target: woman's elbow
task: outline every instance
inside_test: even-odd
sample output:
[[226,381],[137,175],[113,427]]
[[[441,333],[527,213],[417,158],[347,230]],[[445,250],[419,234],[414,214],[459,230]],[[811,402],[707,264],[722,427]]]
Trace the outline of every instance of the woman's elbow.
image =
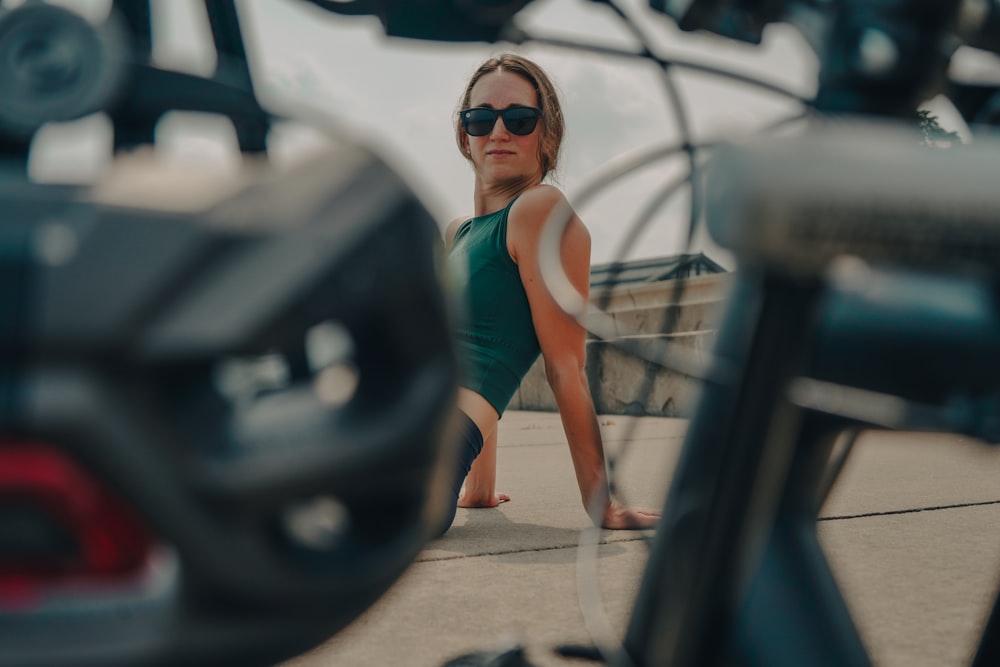
[[586,376],[583,363],[575,360],[571,360],[558,363],[552,363],[546,362],[545,367],[546,378],[550,387],[557,393],[559,389],[578,386],[586,386]]

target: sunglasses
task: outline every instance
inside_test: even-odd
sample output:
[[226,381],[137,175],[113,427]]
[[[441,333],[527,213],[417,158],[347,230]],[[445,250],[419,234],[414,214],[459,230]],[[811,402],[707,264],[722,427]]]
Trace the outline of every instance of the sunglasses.
[[541,115],[541,109],[530,107],[512,107],[502,110],[481,107],[466,109],[459,113],[464,130],[468,135],[477,137],[488,135],[493,129],[498,117],[502,117],[505,128],[514,135],[525,136],[531,134],[534,130]]

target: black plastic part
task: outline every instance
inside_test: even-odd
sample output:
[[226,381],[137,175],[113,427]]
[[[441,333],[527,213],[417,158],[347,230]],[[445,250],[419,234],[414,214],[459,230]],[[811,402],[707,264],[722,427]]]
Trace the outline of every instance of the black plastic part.
[[[242,90],[253,91],[253,84],[235,0],[205,0],[205,6],[218,56],[217,70],[214,78]],[[250,107],[243,106],[238,108],[254,110],[253,114],[243,113],[237,116],[234,112],[229,114],[234,126],[241,151],[248,153],[263,153],[266,149],[266,139],[269,125],[266,121],[266,115],[254,99]]]
[[948,97],[960,113],[963,119],[974,131],[983,129],[1000,127],[1000,86],[984,84],[967,84],[951,83],[948,93]]
[[33,313],[30,298],[32,273],[31,268],[33,261],[30,235],[21,227],[0,225],[0,304],[4,304],[0,311],[0,422],[8,420],[22,408],[22,395],[20,386],[21,374],[26,362],[24,350],[29,340],[30,330],[28,323]]
[[523,648],[519,646],[510,649],[495,651],[485,651],[472,653],[453,658],[441,667],[533,667],[534,663],[529,662]]
[[27,3],[0,15],[0,91],[0,135],[9,139],[28,141],[41,126],[51,122],[72,121],[107,107],[117,98],[123,78],[127,51],[119,24],[111,19],[100,25],[93,25],[80,15],[62,7],[45,3]]
[[992,665],[1000,664],[1000,595],[998,595],[994,603],[993,609],[983,630],[981,640],[973,661],[970,667],[988,667]]
[[[808,348],[809,312],[819,285],[793,283],[755,273],[747,273],[734,285],[714,355],[742,371],[738,385],[706,384],[686,438],[625,639],[625,648],[636,665],[699,665],[731,664],[737,631],[744,622],[746,590],[761,575],[760,564],[780,554],[771,543],[775,532],[785,530],[775,513],[785,493],[801,427],[802,411],[784,402],[784,385],[797,371]],[[736,654],[746,660],[756,651],[778,654],[781,647],[768,645],[774,637],[754,635],[753,646]],[[827,648],[816,644],[814,654],[788,654],[788,664],[809,664]],[[823,579],[818,560],[809,561],[796,552],[808,574]],[[815,611],[836,607],[839,599],[828,597],[815,600]],[[837,633],[843,638],[857,635],[849,623]],[[782,614],[787,610],[768,608],[767,614]]]
[[985,3],[986,15],[981,25],[977,26],[975,33],[968,38],[968,45],[972,47],[987,50],[996,53],[1000,53],[1000,0],[987,0]]
[[910,117],[921,102],[945,88],[945,74],[954,44],[953,31],[961,4],[960,0],[843,0],[835,16],[825,52],[820,54],[821,62],[819,86],[814,105],[820,112],[892,117]]
[[58,564],[68,559],[79,558],[79,549],[75,538],[58,519],[35,504],[12,502],[0,504],[0,553],[3,557],[0,566],[29,562],[43,565]]
[[399,37],[448,42],[494,42],[502,40],[513,17],[532,0],[379,0],[346,2],[342,3],[328,0],[307,0],[312,4],[338,14],[357,15],[372,14],[378,16],[387,35]]
[[[367,608],[411,562],[432,533],[445,498],[435,489],[451,468],[448,428],[453,412],[457,368],[451,346],[448,310],[438,279],[438,225],[393,170],[364,149],[343,143],[316,160],[246,185],[199,214],[90,202],[84,190],[14,183],[2,190],[10,214],[0,236],[0,271],[21,270],[31,279],[0,283],[13,293],[0,311],[18,333],[0,340],[0,366],[8,396],[19,397],[0,414],[0,430],[60,446],[121,495],[149,525],[166,554],[162,564],[128,585],[48,598],[23,614],[0,612],[0,663],[5,665],[272,664],[325,640]],[[358,384],[340,403],[330,403],[315,388],[325,368],[240,398],[223,394],[217,375],[224,364],[299,349],[313,326],[333,322],[353,341],[342,360],[357,372]],[[295,513],[316,503],[339,508],[341,522],[316,543],[293,528]],[[29,249],[54,221],[75,240],[74,252],[53,263]],[[87,612],[96,605],[108,610],[112,621]]]
[[703,30],[736,40],[757,45],[761,42],[764,28],[783,17],[791,3],[787,0],[694,0],[681,5],[681,10],[673,7],[681,3],[672,3],[667,0],[650,0],[649,4],[652,9],[666,14],[675,20],[681,29],[687,31]]
[[996,368],[1000,368],[1000,299],[991,287],[974,276],[947,275],[868,267],[863,284],[848,288],[835,286],[826,290],[818,305],[813,361],[807,372],[811,377],[840,384],[898,396],[925,404],[944,404],[958,396],[987,396],[996,390],[997,380]]
[[870,661],[818,540],[816,519],[822,499],[816,496],[817,483],[824,474],[835,437],[844,424],[837,420],[806,413],[801,423],[782,495],[775,513],[773,529],[761,556],[759,567],[746,589],[743,604],[737,615],[728,657],[721,664],[745,667],[792,667],[803,664],[830,667],[869,665]]

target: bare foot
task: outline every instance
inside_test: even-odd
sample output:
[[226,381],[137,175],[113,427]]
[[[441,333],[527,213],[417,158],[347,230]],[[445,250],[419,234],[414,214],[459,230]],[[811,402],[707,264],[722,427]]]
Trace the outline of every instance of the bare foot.
[[660,511],[646,508],[631,508],[622,506],[615,502],[611,502],[605,509],[601,524],[603,528],[619,530],[639,530],[655,527],[660,517]]
[[511,499],[509,495],[501,493],[496,493],[486,496],[471,494],[467,494],[463,488],[460,494],[457,505],[464,508],[493,508],[505,502],[509,502]]

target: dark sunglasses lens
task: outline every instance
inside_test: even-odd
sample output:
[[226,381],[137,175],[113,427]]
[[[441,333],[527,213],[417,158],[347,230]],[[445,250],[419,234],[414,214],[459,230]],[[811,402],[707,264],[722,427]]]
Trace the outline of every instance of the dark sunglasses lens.
[[514,109],[509,109],[503,112],[503,118],[506,128],[512,133],[518,135],[527,135],[534,131],[538,118],[538,111],[528,108],[516,108]]
[[464,128],[467,133],[472,136],[483,136],[489,134],[495,123],[498,113],[489,109],[473,109],[463,112],[462,119]]

